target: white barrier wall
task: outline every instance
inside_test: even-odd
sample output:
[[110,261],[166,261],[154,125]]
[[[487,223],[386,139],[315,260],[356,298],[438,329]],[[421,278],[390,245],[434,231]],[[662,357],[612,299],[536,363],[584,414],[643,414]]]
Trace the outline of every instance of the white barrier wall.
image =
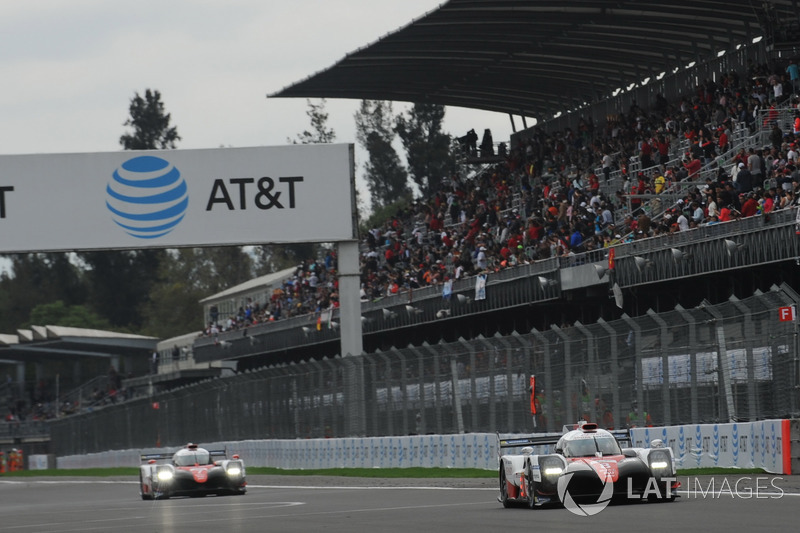
[[782,474],[791,474],[791,451],[790,420],[766,420],[756,422],[688,425],[665,427],[637,428],[630,430],[634,447],[648,447],[653,440],[658,439],[671,448],[678,468],[685,469],[714,467],[731,468],[762,468],[768,472]]
[[[367,468],[398,468],[423,467],[497,469],[497,438],[495,434],[485,433],[464,434],[361,438],[290,440],[254,440],[230,442],[200,443],[208,449],[227,449],[229,454],[238,453],[248,466],[259,466],[292,469]],[[140,454],[160,451],[170,453],[177,448],[112,451],[78,456],[57,457],[57,468],[77,468],[139,466]]]
[[[436,467],[445,468],[472,468],[495,470],[498,464],[497,435],[488,433],[332,439],[286,440],[258,440],[199,443],[209,449],[227,449],[229,454],[239,454],[248,466],[293,469]],[[667,427],[639,428],[631,430],[633,446],[648,447],[653,440],[659,439],[672,448],[679,469],[707,467],[762,468],[770,473],[791,474],[790,420],[770,420],[749,423],[694,425]],[[57,458],[57,469],[139,466],[141,453],[174,452],[177,447],[114,451]],[[551,448],[541,446],[536,453],[547,453]]]

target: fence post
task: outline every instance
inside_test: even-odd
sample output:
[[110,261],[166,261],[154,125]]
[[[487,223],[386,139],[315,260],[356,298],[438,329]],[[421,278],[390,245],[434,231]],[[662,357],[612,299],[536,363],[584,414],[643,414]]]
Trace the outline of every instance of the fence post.
[[651,309],[647,309],[647,313],[659,327],[660,333],[660,340],[659,345],[661,354],[662,368],[662,381],[661,385],[662,391],[662,402],[663,406],[662,411],[663,421],[663,425],[671,425],[672,419],[671,412],[670,379],[669,354],[666,346],[668,335],[667,322]]
[[598,323],[609,335],[611,363],[612,412],[615,428],[621,427],[621,418],[619,388],[619,372],[618,355],[619,351],[618,344],[618,334],[609,323],[599,317]]
[[623,312],[622,318],[628,325],[633,333],[633,342],[635,366],[635,400],[639,408],[641,413],[645,412],[647,406],[644,405],[643,388],[643,373],[641,348],[642,346],[641,329],[640,325],[629,316]]
[[571,343],[569,338],[563,330],[555,324],[551,324],[551,328],[560,338],[564,346],[564,366],[565,370],[564,391],[562,398],[564,409],[565,422],[573,424],[577,422],[579,418],[576,412],[577,406],[573,405],[572,398],[572,380]]
[[546,424],[546,432],[553,432],[555,427],[553,403],[554,405],[553,386],[553,380],[551,356],[550,344],[544,334],[533,327],[531,334],[541,343],[544,354],[544,382],[545,400],[544,413]]
[[697,384],[697,332],[696,321],[690,313],[679,304],[676,304],[675,309],[687,323],[688,329],[688,345],[690,348],[690,366],[691,370],[690,379],[690,416],[691,422],[695,423],[699,422],[699,416]]

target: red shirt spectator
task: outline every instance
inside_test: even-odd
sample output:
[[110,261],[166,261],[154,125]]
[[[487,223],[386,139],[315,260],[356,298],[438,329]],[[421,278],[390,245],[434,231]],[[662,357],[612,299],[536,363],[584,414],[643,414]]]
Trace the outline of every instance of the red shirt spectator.
[[747,217],[754,216],[757,212],[758,204],[753,196],[749,196],[742,206],[741,213],[743,217]]
[[688,173],[688,179],[692,180],[696,178],[700,171],[702,165],[699,159],[694,156],[689,162],[684,164],[684,168],[685,167]]

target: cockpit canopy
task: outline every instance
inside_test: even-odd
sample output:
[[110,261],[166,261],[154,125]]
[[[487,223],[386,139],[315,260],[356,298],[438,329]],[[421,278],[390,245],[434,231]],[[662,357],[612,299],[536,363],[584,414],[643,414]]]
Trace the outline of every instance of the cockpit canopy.
[[576,439],[569,440],[562,438],[556,446],[556,450],[561,452],[566,458],[587,457],[594,457],[598,452],[604,455],[621,455],[621,450],[618,443],[614,437],[610,435],[596,434],[585,434]]
[[185,466],[204,465],[211,464],[211,459],[208,451],[195,445],[190,445],[178,451],[173,455],[173,463],[177,466]]

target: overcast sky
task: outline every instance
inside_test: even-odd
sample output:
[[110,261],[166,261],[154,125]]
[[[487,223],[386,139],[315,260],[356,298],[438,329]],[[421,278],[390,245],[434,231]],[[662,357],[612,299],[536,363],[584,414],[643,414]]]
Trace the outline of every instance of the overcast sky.
[[[269,99],[265,96],[334,64],[348,53],[373,42],[441,5],[439,0],[288,0],[173,0],[125,2],[102,0],[1,0],[0,11],[0,154],[120,151],[119,137],[124,133],[130,98],[148,88],[160,91],[165,108],[182,138],[178,148],[205,148],[280,145],[309,127],[306,99]],[[484,127],[491,127],[495,141],[508,140],[512,128],[507,115],[448,107],[445,125],[446,132],[459,136],[474,127],[480,135]],[[358,100],[328,100],[329,125],[337,133],[337,142],[356,142],[353,117]],[[398,102],[395,112],[406,108]]]

